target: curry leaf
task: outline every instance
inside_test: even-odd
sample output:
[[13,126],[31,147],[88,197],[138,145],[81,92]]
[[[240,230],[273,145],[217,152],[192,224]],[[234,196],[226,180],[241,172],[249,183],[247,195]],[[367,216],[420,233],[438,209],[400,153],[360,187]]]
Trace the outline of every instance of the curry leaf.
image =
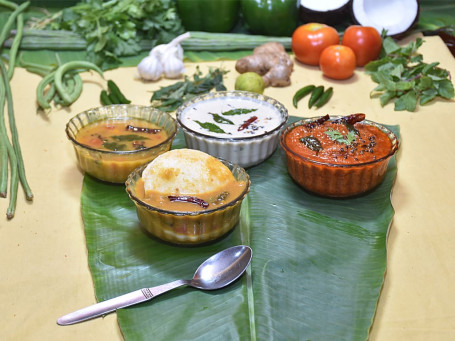
[[210,122],[202,122],[195,120],[195,122],[199,124],[202,128],[209,130],[210,132],[219,133],[225,133],[225,131],[221,128],[215,124]]

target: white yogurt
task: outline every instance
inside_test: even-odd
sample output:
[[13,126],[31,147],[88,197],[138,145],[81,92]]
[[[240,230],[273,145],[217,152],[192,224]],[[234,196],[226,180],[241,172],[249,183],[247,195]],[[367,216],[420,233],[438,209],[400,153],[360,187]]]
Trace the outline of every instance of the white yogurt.
[[[180,117],[181,124],[187,128],[201,134],[213,136],[221,138],[241,138],[262,135],[280,126],[283,122],[283,118],[281,114],[274,105],[268,102],[247,97],[217,97],[190,104],[181,112]],[[214,132],[201,126],[207,123],[215,125],[225,132]],[[252,110],[250,112],[234,115],[228,115],[227,113],[235,109],[241,109]],[[230,120],[233,124],[221,122],[217,122],[212,114],[216,114],[223,119]],[[248,120],[253,122],[246,124]],[[242,129],[242,125],[247,126]]]

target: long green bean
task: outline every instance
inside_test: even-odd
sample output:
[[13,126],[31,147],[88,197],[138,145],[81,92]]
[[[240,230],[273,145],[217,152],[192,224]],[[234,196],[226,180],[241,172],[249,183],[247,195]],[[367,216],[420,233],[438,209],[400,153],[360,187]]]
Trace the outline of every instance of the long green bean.
[[[36,96],[38,104],[43,110],[46,110],[51,108],[50,102],[53,96],[48,96],[45,94],[45,90],[47,86],[53,82],[55,71],[52,71],[42,78],[36,89]],[[54,95],[55,93],[55,86],[54,88]]]
[[[6,130],[3,133],[3,129],[0,128],[0,197],[6,198],[7,194],[8,174],[8,156],[7,143],[8,143],[7,139]],[[3,114],[5,102],[5,87],[0,84],[0,118],[3,122]],[[0,126],[3,124],[0,122]]]
[[[14,112],[12,93],[8,78],[7,71],[3,63],[0,63],[0,66],[4,80],[7,100],[8,104],[8,116],[13,147],[14,149],[17,164],[19,177],[20,180],[25,192],[27,200],[33,200],[33,194],[27,180],[25,172],[25,168],[21,150]],[[17,185],[16,187],[16,193],[17,191]],[[13,193],[10,194],[13,195]]]
[[[11,173],[10,182],[10,197],[9,204],[6,215],[9,220],[14,216],[17,199],[18,175],[18,168],[16,155],[12,145],[7,137],[7,133],[5,124],[4,111],[4,107],[0,107],[0,134],[6,147],[10,163],[10,169]],[[6,93],[6,89],[5,84],[9,82],[6,76],[5,78],[6,73],[0,72],[1,77],[0,82],[0,86],[4,89],[1,91]],[[2,65],[2,70],[4,70],[3,62],[0,62],[1,67]]]
[[[29,6],[30,2],[28,1],[16,7],[14,11],[10,14],[1,32],[0,33],[0,47],[2,46],[10,32],[12,26],[17,17],[23,10]],[[8,1],[0,1],[0,5],[7,6]]]
[[20,13],[17,17],[17,21],[16,25],[17,29],[17,33],[14,38],[12,46],[11,46],[9,54],[8,79],[11,80],[13,76],[15,67],[16,59],[17,54],[20,46],[23,33],[24,22],[23,13]]
[[71,61],[73,62],[68,62],[58,67],[55,75],[54,80],[57,92],[66,103],[72,103],[73,99],[70,93],[68,93],[66,89],[63,81],[63,77],[65,73],[71,70],[80,69],[86,70],[90,69],[97,72],[104,78],[102,70],[96,65],[90,62],[82,61]]

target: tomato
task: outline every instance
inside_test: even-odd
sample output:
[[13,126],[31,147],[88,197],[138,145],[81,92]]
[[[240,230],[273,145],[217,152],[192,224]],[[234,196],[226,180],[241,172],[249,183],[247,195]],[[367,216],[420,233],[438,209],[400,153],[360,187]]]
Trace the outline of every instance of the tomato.
[[321,54],[319,64],[322,71],[324,75],[330,78],[340,80],[346,79],[352,76],[356,67],[356,57],[352,49],[346,46],[340,45],[331,45],[323,50]]
[[300,26],[295,30],[292,36],[291,47],[294,54],[297,60],[305,64],[314,65],[319,65],[319,58],[322,51],[328,46],[341,43],[338,33],[334,28],[324,24],[316,23],[309,23]]
[[357,66],[364,66],[369,62],[373,60],[377,59],[380,53],[382,45],[382,40],[381,36],[377,30],[373,27],[353,25],[347,28],[344,33],[342,41],[342,45],[350,47],[355,53],[357,62]]

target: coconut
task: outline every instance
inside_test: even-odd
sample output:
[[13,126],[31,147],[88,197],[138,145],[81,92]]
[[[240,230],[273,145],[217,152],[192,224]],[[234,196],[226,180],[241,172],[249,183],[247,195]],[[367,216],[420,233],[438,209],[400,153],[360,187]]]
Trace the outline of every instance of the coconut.
[[371,26],[377,29],[380,33],[384,30],[387,30],[387,35],[396,37],[398,38],[412,29],[417,23],[419,15],[419,0],[352,0],[351,7],[351,15],[354,22],[363,26]]
[[333,25],[341,22],[349,16],[350,0],[300,0],[300,18],[305,22],[315,22]]

